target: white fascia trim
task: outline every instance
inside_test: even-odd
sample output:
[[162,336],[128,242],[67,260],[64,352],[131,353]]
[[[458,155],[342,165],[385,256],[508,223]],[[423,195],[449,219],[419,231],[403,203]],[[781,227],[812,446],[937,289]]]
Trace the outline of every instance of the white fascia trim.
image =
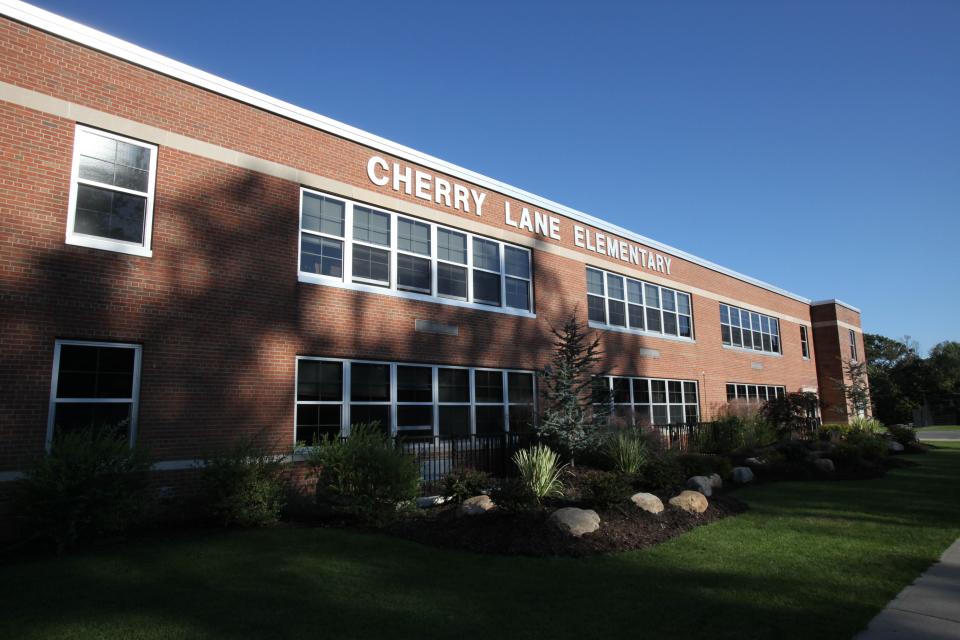
[[824,300],[813,301],[809,303],[811,306],[830,305],[837,305],[845,307],[857,313],[861,313],[860,309],[854,306],[844,302],[838,299],[826,299]]
[[698,265],[806,304],[810,304],[810,299],[729,269],[593,216],[413,149],[232,82],[18,0],[0,0],[0,14],[82,45],[306,125],[492,190],[620,236],[631,241],[651,247]]

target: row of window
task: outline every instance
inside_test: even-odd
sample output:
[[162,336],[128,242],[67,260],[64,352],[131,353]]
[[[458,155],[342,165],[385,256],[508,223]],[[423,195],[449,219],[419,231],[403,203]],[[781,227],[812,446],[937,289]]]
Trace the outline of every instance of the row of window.
[[611,327],[620,327],[642,332],[688,338],[693,338],[693,329],[691,299],[689,294],[589,267],[586,270],[588,301],[588,317],[590,321]]
[[691,423],[699,421],[698,385],[696,381],[619,377],[606,376],[594,378],[593,393],[594,404],[612,403],[612,415],[637,426]]
[[300,275],[322,282],[331,280],[383,287],[392,290],[523,311],[533,311],[531,250],[386,211],[375,209],[347,200],[303,189],[301,211]]
[[721,334],[723,344],[730,346],[770,353],[781,353],[779,319],[725,304],[720,304]]
[[[299,272],[301,279],[321,283],[342,282],[400,292],[405,295],[530,313],[534,312],[531,250],[307,189],[301,189]],[[67,242],[149,256],[157,156],[157,146],[77,125]],[[589,322],[605,327],[692,340],[694,336],[691,294],[589,267],[586,271]],[[776,355],[782,352],[779,321],[775,318],[729,305],[720,304],[722,344]],[[810,356],[806,327],[801,326],[801,348],[804,359]],[[857,358],[855,339],[851,336],[851,358]]]
[[785,393],[785,387],[779,386],[748,384],[726,383],[726,396],[728,402],[737,401],[744,401],[761,403],[771,399],[784,397]]

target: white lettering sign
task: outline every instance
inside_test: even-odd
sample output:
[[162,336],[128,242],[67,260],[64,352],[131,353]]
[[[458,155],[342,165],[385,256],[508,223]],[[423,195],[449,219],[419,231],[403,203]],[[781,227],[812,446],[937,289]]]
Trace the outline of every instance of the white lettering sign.
[[367,162],[367,176],[373,184],[379,186],[391,186],[392,190],[469,213],[474,212],[481,217],[483,206],[487,196],[485,192],[472,189],[460,184],[454,183],[421,170],[414,170],[397,162],[391,163],[379,156],[372,156]]
[[578,225],[574,225],[574,243],[578,247],[635,265],[648,270],[671,275],[672,258],[653,252],[619,239],[606,235],[601,232],[595,232]]

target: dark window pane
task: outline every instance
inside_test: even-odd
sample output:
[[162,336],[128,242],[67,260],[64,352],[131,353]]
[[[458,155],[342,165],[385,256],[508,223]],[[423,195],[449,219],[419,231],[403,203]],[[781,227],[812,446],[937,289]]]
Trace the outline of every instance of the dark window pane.
[[686,315],[691,315],[690,302],[690,298],[688,294],[682,293],[677,293],[677,306],[679,313]]
[[644,379],[634,379],[633,384],[634,402],[637,404],[648,404],[650,401],[650,396],[648,386],[648,380]]
[[736,399],[736,386],[732,384],[726,384],[726,393],[727,401],[732,401]]
[[481,403],[490,402],[503,402],[502,371],[497,371],[477,370],[474,375],[475,379],[475,402]]
[[365,207],[354,206],[354,239],[384,246],[390,246],[390,218],[388,214],[372,210]]
[[725,305],[720,305],[720,313],[721,323],[725,324],[729,324],[730,320],[729,315],[729,308]]
[[439,406],[439,434],[445,436],[460,436],[469,435],[470,431],[469,414],[470,406]]
[[683,382],[684,394],[684,402],[690,404],[697,404],[697,387],[696,383],[692,382]]
[[432,402],[432,370],[428,367],[397,366],[397,401],[402,402]]
[[526,433],[532,430],[533,416],[532,405],[512,405],[508,408],[509,414],[509,429],[511,433]]
[[672,290],[666,289],[662,289],[662,307],[664,310],[675,311],[676,309],[675,294]]
[[503,406],[476,406],[476,434],[481,435],[503,433],[504,429],[504,419]]
[[[780,342],[778,337],[774,336],[772,339],[771,344],[772,351],[779,354],[781,350],[780,346]],[[807,358],[808,356],[808,351],[809,350],[805,349]]]
[[627,378],[613,378],[613,399],[614,403],[622,404],[623,403],[630,403],[630,391],[631,381]]
[[529,403],[533,401],[533,374],[516,372],[508,372],[508,399],[510,403]]
[[613,326],[626,326],[626,312],[625,303],[621,301],[610,299],[609,302],[609,324]]
[[479,238],[474,238],[473,243],[473,265],[478,268],[485,269],[491,271],[500,272],[499,246],[497,243]]
[[408,430],[411,428],[417,428],[425,432],[432,433],[432,406],[426,406],[414,405],[412,406],[402,405],[397,406],[397,416],[398,430]]
[[398,218],[398,227],[397,231],[398,239],[398,249],[427,256],[430,256],[430,228],[427,224],[403,218]]
[[431,263],[429,259],[419,258],[404,254],[397,254],[397,287],[401,289],[425,292],[429,293],[432,289],[431,276]]
[[678,381],[671,381],[668,383],[669,397],[669,402],[674,403],[683,403],[682,384]]
[[606,314],[604,298],[592,295],[588,295],[588,314],[589,320],[602,323],[606,323]]
[[55,434],[90,429],[111,431],[117,435],[126,437],[129,432],[132,405],[128,403],[57,403],[55,407],[54,426]]
[[652,403],[667,403],[666,381],[660,380],[651,380]]
[[627,299],[629,303],[638,305],[642,304],[642,283],[627,279]]
[[530,310],[529,293],[529,281],[508,277],[505,279],[506,297],[506,306],[512,308],[526,310]]
[[623,300],[625,295],[624,290],[623,278],[612,274],[607,274],[607,297],[618,300]]
[[676,313],[664,311],[663,314],[663,322],[664,320],[663,333],[670,335],[677,335],[678,331],[677,321],[677,317]]
[[390,369],[389,365],[380,364],[354,363],[351,368],[351,401],[390,401],[390,396]]
[[75,232],[90,235],[137,243],[143,243],[146,197],[127,194],[82,184],[78,186],[75,222]]
[[587,284],[587,289],[588,293],[601,296],[604,296],[604,278],[601,272],[589,268],[586,270]]
[[644,320],[644,309],[641,305],[630,304],[628,305],[629,327],[636,329],[644,329],[645,325]]
[[462,264],[466,264],[466,235],[440,228],[437,229],[438,244],[438,259],[445,260]]
[[437,263],[437,278],[438,294],[440,295],[461,298],[466,298],[467,292],[466,268],[450,265],[443,263]]
[[651,425],[651,420],[650,407],[647,405],[636,405],[634,409],[634,421],[637,426],[647,426]]
[[663,425],[668,424],[667,405],[652,405],[653,414],[652,421],[654,425]]
[[310,360],[299,360],[298,365],[297,396],[298,401],[342,401],[342,363]]
[[389,282],[389,251],[377,249],[354,243],[353,248],[353,277],[384,282]]
[[685,405],[685,421],[691,424],[699,422],[698,407],[695,405]]
[[500,305],[500,275],[482,271],[474,270],[473,275],[473,293],[475,301],[486,304]]
[[350,421],[351,425],[359,425],[361,424],[374,425],[380,430],[385,433],[389,433],[391,428],[390,421],[390,409],[389,405],[366,405],[350,404]]
[[310,193],[303,192],[303,201],[302,228],[343,238],[344,232],[345,207],[342,201]]
[[655,286],[647,284],[645,286],[645,304],[647,307],[660,308],[659,288]]
[[726,325],[721,325],[721,336],[723,344],[727,344],[727,345],[731,344],[731,338],[730,327]]
[[60,352],[59,374],[57,384],[57,398],[132,398],[135,353],[133,349],[125,348],[72,345],[62,345]]
[[438,393],[440,402],[469,402],[469,372],[465,369],[446,369],[442,368],[438,370]]
[[312,445],[327,436],[338,437],[341,433],[341,413],[342,405],[310,405],[302,404],[297,406],[296,419],[296,441]]
[[762,342],[761,333],[758,331],[752,331],[753,339],[753,348],[756,350],[762,350]]
[[530,278],[530,269],[529,252],[525,250],[504,245],[505,270],[507,275],[528,279]]
[[747,385],[737,385],[737,398],[745,399],[748,397],[747,390]]
[[685,316],[681,315],[678,319],[679,325],[679,335],[685,337],[692,337],[692,326],[691,321],[689,316]]
[[738,347],[743,346],[742,343],[741,329],[738,327],[732,327],[731,342],[732,346],[736,346]]
[[762,339],[762,343],[764,351],[772,351],[771,336],[767,334],[763,334]]
[[591,401],[594,403],[605,403],[611,400],[609,384],[610,386],[609,378],[605,377],[595,377],[591,379]]
[[646,308],[647,320],[647,330],[654,332],[661,332],[661,321],[660,310],[652,308]]
[[680,424],[684,423],[685,419],[685,414],[683,405],[670,405],[670,424]]
[[307,273],[314,273],[338,278],[342,277],[342,242],[318,237],[303,233],[302,237],[300,270]]

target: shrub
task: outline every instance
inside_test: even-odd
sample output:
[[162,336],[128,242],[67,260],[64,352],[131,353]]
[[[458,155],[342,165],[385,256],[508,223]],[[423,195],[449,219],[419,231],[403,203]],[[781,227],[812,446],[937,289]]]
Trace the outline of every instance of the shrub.
[[724,478],[728,478],[732,472],[732,466],[730,460],[722,456],[711,454],[687,453],[676,456],[676,460],[685,478],[692,476],[708,476],[715,473]]
[[581,476],[581,481],[586,491],[586,499],[597,507],[609,507],[624,502],[632,492],[632,487],[626,477],[619,473],[599,471],[591,471]]
[[858,448],[861,457],[865,460],[876,461],[886,456],[888,452],[887,440],[877,433],[866,431],[853,431],[846,437],[845,442]]
[[884,424],[874,418],[858,417],[851,418],[850,425],[851,430],[855,432],[862,432],[876,434],[884,431]]
[[734,413],[731,411],[697,431],[692,442],[692,448],[698,452],[725,455],[741,449],[762,447],[774,443],[779,438],[776,429],[760,415],[754,411],[741,414]]
[[670,490],[682,484],[686,479],[683,474],[683,470],[677,460],[677,456],[672,451],[665,451],[650,457],[643,471],[641,485],[645,488],[652,491],[663,491]]
[[22,518],[31,537],[52,542],[59,553],[81,541],[104,535],[121,533],[137,523],[143,516],[148,502],[147,497],[149,461],[141,449],[130,447],[126,438],[104,430],[85,430],[58,435],[53,442],[50,453],[39,458],[27,468],[16,489],[15,508]]
[[368,521],[381,521],[394,515],[398,507],[415,499],[420,489],[420,470],[412,456],[405,453],[374,423],[353,425],[349,438],[328,437],[319,442],[308,453],[307,460],[317,481],[316,494],[318,504],[325,504],[354,514]]
[[518,469],[521,480],[538,500],[548,497],[559,497],[563,495],[563,484],[560,477],[562,472],[566,465],[560,465],[558,454],[545,445],[536,445],[533,447],[517,451],[513,457],[514,463]]
[[460,469],[450,473],[444,478],[442,495],[457,503],[461,503],[468,498],[482,494],[491,481],[488,473],[471,469]]
[[221,525],[247,527],[267,526],[276,523],[286,502],[287,489],[284,456],[268,452],[253,438],[243,438],[223,453],[208,456],[204,459],[201,474],[201,481],[211,514]]
[[539,508],[540,504],[539,500],[526,483],[519,478],[511,478],[505,480],[491,491],[491,498],[496,505],[498,509],[515,512],[533,510]]
[[633,431],[621,431],[607,438],[606,453],[615,470],[629,476],[638,476],[643,470],[649,458],[649,449],[647,441],[641,434]]
[[820,426],[818,431],[819,437],[822,440],[834,441],[834,442],[844,439],[852,430],[851,424],[846,423],[828,423]]
[[899,424],[887,427],[887,431],[891,438],[902,445],[906,446],[917,442],[917,435],[913,427],[906,425]]

